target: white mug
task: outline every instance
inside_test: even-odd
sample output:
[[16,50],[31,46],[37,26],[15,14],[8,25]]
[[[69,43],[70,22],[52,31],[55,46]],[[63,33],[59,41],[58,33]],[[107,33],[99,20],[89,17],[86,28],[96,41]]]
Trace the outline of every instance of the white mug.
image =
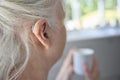
[[86,64],[88,65],[89,70],[91,70],[93,65],[93,60],[94,50],[92,49],[82,48],[84,49],[79,49],[74,52],[73,58],[74,72],[79,75],[84,75],[84,72],[83,65]]

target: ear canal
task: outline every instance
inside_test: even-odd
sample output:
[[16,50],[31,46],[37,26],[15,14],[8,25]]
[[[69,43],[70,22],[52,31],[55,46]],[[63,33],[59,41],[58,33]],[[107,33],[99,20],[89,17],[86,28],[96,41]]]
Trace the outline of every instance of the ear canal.
[[47,27],[46,23],[44,23],[42,29],[43,27],[43,36],[46,38],[48,38],[48,34],[46,32],[46,27],[47,29],[46,25]]
[[43,34],[45,38],[48,38],[48,34],[46,32]]

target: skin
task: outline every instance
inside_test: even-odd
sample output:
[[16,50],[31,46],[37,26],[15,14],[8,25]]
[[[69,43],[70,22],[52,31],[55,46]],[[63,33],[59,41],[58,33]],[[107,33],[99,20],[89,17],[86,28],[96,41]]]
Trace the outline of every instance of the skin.
[[[61,69],[56,79],[57,80],[71,80],[72,79],[72,75],[74,75],[73,64],[73,57],[74,51],[77,49],[71,49],[69,53],[68,54],[68,55],[65,60]],[[99,80],[99,71],[96,58],[94,56],[94,58],[93,65],[94,63],[92,70],[89,70],[86,64],[83,65],[84,70],[85,74],[85,78],[87,78],[84,80]]]
[[25,69],[21,76],[17,79],[20,80],[47,80],[48,74],[48,73],[50,69],[61,56],[64,49],[65,44],[66,40],[66,31],[64,26],[62,22],[63,21],[59,22],[59,23],[56,27],[52,28],[51,27],[53,26],[49,26],[49,25],[45,19],[41,19],[36,22],[34,27],[33,32],[27,32],[31,43],[32,42],[34,43],[30,44],[31,54],[28,64]]

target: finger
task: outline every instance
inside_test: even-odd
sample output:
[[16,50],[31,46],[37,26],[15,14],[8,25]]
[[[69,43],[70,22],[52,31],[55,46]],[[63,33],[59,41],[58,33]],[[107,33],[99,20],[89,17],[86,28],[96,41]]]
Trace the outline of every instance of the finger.
[[68,72],[70,76],[73,75],[74,71],[73,66],[71,64],[68,68]]
[[77,49],[71,49],[69,52],[67,58],[66,56],[65,64],[68,65],[73,64],[73,55],[76,50]]
[[94,78],[99,78],[99,70],[96,57],[94,55],[94,63],[92,72],[92,76],[94,76]]
[[98,80],[98,79],[100,75],[98,68],[96,68],[94,72],[93,71],[92,75],[96,80]]
[[98,67],[97,60],[94,54],[93,62],[93,66],[91,72],[95,72]]
[[71,80],[73,73],[73,66],[71,64],[64,73],[66,74],[62,76],[64,77],[64,80]]
[[90,70],[88,68],[87,64],[84,64],[83,67],[85,74],[87,80],[92,80],[92,76]]
[[94,55],[93,60],[93,64],[92,71],[93,69],[93,72],[96,67],[97,63],[95,55]]

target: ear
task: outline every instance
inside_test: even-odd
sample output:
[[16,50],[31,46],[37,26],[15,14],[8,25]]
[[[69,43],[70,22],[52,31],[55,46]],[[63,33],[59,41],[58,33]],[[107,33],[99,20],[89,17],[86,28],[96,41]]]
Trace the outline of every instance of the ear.
[[48,25],[46,21],[47,20],[41,19],[39,20],[35,23],[35,24],[33,28],[33,32],[36,37],[38,40],[43,46],[43,47],[48,48],[49,48],[50,44],[49,46],[50,43],[48,35],[48,30],[47,32]]

